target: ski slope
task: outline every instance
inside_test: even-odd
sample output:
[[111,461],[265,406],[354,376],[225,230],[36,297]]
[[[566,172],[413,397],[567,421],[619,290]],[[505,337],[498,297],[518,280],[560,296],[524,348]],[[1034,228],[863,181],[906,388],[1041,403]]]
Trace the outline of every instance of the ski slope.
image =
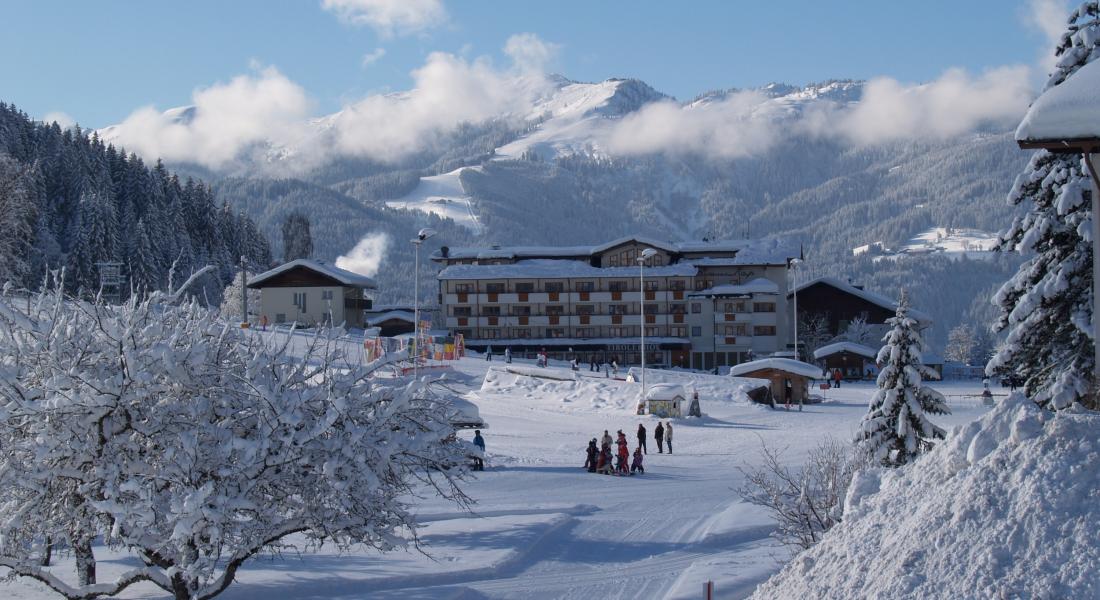
[[467,169],[480,170],[480,167],[462,167],[448,173],[422,178],[416,188],[406,195],[398,199],[387,201],[386,205],[391,208],[418,211],[436,215],[442,218],[449,218],[480,235],[482,227],[472,203],[472,198],[465,192],[460,179],[461,172]]
[[[528,372],[552,374],[552,378],[503,372],[503,361],[466,358],[442,376],[449,386],[477,405],[486,422],[487,466],[463,487],[476,502],[471,513],[430,496],[417,500],[423,548],[431,558],[412,550],[381,555],[364,549],[343,555],[326,546],[248,562],[221,598],[241,600],[487,598],[564,599],[698,598],[703,581],[715,580],[719,598],[742,598],[781,567],[788,553],[769,538],[774,523],[760,508],[742,503],[734,491],[744,480],[739,468],[757,461],[761,441],[786,450],[785,457],[796,464],[810,447],[826,436],[851,437],[873,388],[864,383],[829,391],[826,402],[797,411],[772,410],[737,398],[718,398],[742,386],[734,378],[650,371],[654,378],[693,379],[700,391],[704,418],[674,420],[674,454],[658,454],[651,434],[658,419],[633,414],[641,385],[582,370],[576,376],[563,366],[539,369],[517,360]],[[622,428],[633,446],[638,423],[644,424],[650,435],[645,475],[622,478],[588,473],[581,468],[588,439]],[[965,423],[986,412],[972,396],[981,390],[977,383],[941,385],[956,414],[936,421],[948,426]],[[55,597],[34,581],[0,582],[0,597],[37,600]],[[100,548],[100,577],[105,579],[136,563],[133,558]],[[167,598],[165,594],[148,585],[129,589],[123,598]],[[64,576],[72,573],[71,558],[63,556],[57,567]],[[349,348],[358,347],[358,340],[349,337]]]

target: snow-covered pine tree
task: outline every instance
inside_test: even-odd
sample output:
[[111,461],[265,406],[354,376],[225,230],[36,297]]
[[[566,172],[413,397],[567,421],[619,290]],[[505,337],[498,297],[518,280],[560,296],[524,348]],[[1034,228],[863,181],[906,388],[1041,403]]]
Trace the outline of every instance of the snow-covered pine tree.
[[915,319],[908,316],[909,305],[907,295],[903,290],[895,316],[887,320],[892,328],[883,339],[885,343],[878,353],[877,360],[881,367],[877,382],[878,390],[871,399],[868,412],[860,424],[856,440],[857,446],[873,460],[887,466],[902,466],[932,446],[932,440],[944,438],[944,430],[928,420],[926,414],[950,414],[942,394],[922,384],[924,378],[936,378],[935,372],[922,364],[921,349],[922,343]]
[[[1092,289],[1091,198],[1087,173],[1078,154],[1053,154],[1043,149],[1034,154],[1027,168],[1017,178],[1007,199],[1011,205],[1030,205],[1028,212],[1017,218],[1000,239],[999,250],[1034,253],[992,299],[1002,312],[994,329],[1007,332],[1006,340],[986,366],[987,374],[1007,373],[1023,379],[1026,393],[1041,404],[1056,411],[1088,398],[1095,363],[1092,333],[1093,304]],[[1046,90],[1060,84],[1082,66],[1100,56],[1100,3],[1095,0],[1083,3],[1070,14],[1069,27],[1055,53],[1060,59],[1046,84]]]

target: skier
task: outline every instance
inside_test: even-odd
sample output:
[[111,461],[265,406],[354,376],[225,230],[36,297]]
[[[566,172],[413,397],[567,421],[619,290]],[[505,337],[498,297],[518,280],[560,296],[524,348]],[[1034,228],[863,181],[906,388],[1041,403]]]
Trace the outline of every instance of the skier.
[[598,454],[597,441],[594,437],[590,441],[586,450],[586,461],[584,467],[589,472],[595,472],[597,467]]
[[673,430],[671,422],[668,422],[665,428],[664,437],[665,435],[665,441],[670,454],[672,454],[672,448]]
[[659,421],[655,431],[655,438],[659,451],[659,453],[663,453],[664,425]]
[[638,443],[638,447],[644,452],[642,453],[647,453],[646,440],[646,430],[643,424],[639,424],[637,433]]
[[608,431],[609,430],[605,430],[603,435],[601,439],[601,445],[610,447],[613,441],[613,440]]
[[511,364],[512,362],[512,354],[510,348],[511,347],[507,347],[504,353],[505,360],[507,364]]
[[625,435],[622,442],[620,442],[618,447],[617,468],[619,474],[624,475],[628,474],[628,470],[629,452],[627,443],[625,441]]
[[640,447],[634,451],[632,465],[631,463],[630,474],[632,475],[638,472],[644,475],[643,456],[642,448]]
[[610,475],[612,472],[612,456],[610,446],[609,444],[604,444],[601,449],[598,460],[597,472]]
[[475,430],[475,435],[473,441],[474,445],[478,447],[480,451],[480,455],[475,455],[474,460],[474,470],[483,471],[484,467],[483,457],[485,450],[485,441],[481,434],[480,430]]
[[842,374],[839,368],[835,368],[833,373],[834,387],[839,388],[841,383]]

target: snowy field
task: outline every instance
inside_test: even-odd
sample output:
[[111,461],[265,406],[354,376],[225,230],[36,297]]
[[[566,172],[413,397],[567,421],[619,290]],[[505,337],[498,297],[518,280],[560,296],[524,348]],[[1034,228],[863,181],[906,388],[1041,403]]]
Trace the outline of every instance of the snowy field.
[[[744,480],[738,468],[756,462],[761,442],[788,449],[785,458],[797,464],[808,449],[827,436],[850,439],[873,389],[872,384],[854,384],[828,391],[826,402],[790,412],[752,405],[738,392],[741,384],[728,377],[698,376],[705,418],[674,420],[674,454],[658,454],[651,434],[658,420],[633,414],[641,385],[582,374],[578,381],[551,380],[507,373],[502,362],[467,358],[443,376],[477,406],[486,422],[487,468],[464,486],[477,503],[472,514],[430,497],[419,502],[421,541],[430,558],[412,549],[383,555],[365,551],[342,555],[329,548],[257,559],[245,564],[224,599],[402,598],[699,598],[704,580],[714,579],[719,598],[742,598],[783,565],[789,553],[768,538],[773,524],[762,510],[740,502],[735,490]],[[581,468],[588,439],[622,428],[634,446],[639,422],[651,433],[645,475],[628,478],[589,474]],[[954,414],[939,422],[948,427],[967,423],[982,414],[978,383],[953,383],[936,386],[947,395]],[[54,598],[43,586],[28,580],[0,584],[0,598]],[[101,582],[136,563],[130,558],[113,555],[101,548],[97,550]],[[127,590],[125,598],[163,598],[164,592],[145,584]],[[66,578],[73,570],[64,556],[57,564]],[[568,369],[553,367],[545,370],[570,378]]]

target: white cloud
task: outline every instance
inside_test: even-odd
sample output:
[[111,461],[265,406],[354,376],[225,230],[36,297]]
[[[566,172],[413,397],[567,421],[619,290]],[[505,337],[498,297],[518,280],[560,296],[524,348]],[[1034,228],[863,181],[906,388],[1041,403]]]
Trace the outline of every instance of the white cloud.
[[546,72],[556,57],[560,49],[560,45],[542,40],[535,33],[521,33],[510,36],[506,42],[504,49],[505,54],[511,58],[518,69],[525,72]]
[[345,255],[342,255],[335,260],[335,266],[369,277],[376,275],[388,249],[390,241],[388,234],[383,233],[372,233],[365,236],[358,242],[354,248]]
[[1067,21],[1070,11],[1065,0],[1029,0],[1025,11],[1022,15],[1022,19],[1025,24],[1043,35],[1046,42],[1040,51],[1038,62],[1044,74],[1050,73],[1056,63],[1057,59],[1054,54],[1054,49],[1060,41],[1062,35],[1067,29]]
[[43,116],[42,121],[45,123],[51,123],[56,122],[61,129],[67,129],[73,127],[76,123],[75,119],[67,113],[59,111],[52,111]]
[[692,153],[721,158],[732,158],[764,152],[782,138],[798,135],[844,140],[857,145],[867,145],[902,139],[941,139],[965,133],[987,125],[1010,126],[1021,117],[1033,96],[1028,67],[1000,67],[975,78],[958,69],[949,70],[936,80],[926,84],[908,85],[889,78],[877,78],[866,83],[861,101],[852,105],[821,104],[804,111],[785,115],[785,107],[755,92],[736,93],[721,101],[687,107],[671,102],[653,103],[622,119],[611,128],[604,143],[612,154]]
[[306,135],[306,121],[312,104],[304,90],[273,67],[269,67],[252,74],[238,76],[227,82],[196,90],[192,96],[192,106],[186,109],[163,113],[150,106],[138,109],[120,124],[108,130],[111,141],[148,158],[159,157],[169,161],[193,162],[213,168],[221,167],[237,158],[251,145],[269,141],[282,146],[297,144]]
[[374,50],[364,55],[362,59],[362,66],[365,68],[375,63],[386,55],[386,49],[379,47]]
[[384,37],[414,33],[440,25],[446,20],[446,11],[441,0],[322,0],[322,8],[335,14],[343,22],[359,26],[369,26]]

